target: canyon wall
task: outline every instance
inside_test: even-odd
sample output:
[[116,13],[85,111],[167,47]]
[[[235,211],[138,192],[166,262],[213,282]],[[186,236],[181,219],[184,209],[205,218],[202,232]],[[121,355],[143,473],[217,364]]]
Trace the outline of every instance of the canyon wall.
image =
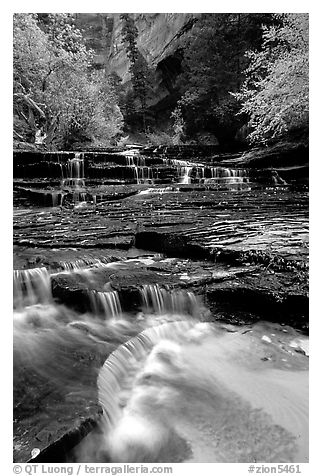
[[[185,34],[192,29],[195,22],[200,14],[182,13],[135,13],[134,18],[138,33],[137,47],[154,73],[154,92],[153,99],[150,99],[149,106],[157,110],[165,110],[171,108],[175,103],[175,85],[176,79],[181,70],[181,61],[182,57],[180,51]],[[96,53],[95,61],[97,68],[105,68],[110,73],[115,72],[121,79],[123,84],[130,83],[129,60],[122,39],[122,22],[119,14],[97,14],[76,14],[76,20],[77,26],[82,29],[87,43]]]

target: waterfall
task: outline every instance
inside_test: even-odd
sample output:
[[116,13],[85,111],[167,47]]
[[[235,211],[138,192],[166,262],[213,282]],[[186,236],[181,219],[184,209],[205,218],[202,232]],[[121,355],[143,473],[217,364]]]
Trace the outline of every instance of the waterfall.
[[134,177],[137,183],[138,184],[152,181],[152,169],[146,166],[146,161],[145,157],[140,156],[137,151],[130,151],[133,153],[127,153],[126,157],[126,166],[132,168],[134,173]]
[[134,157],[131,155],[127,156],[126,157],[126,163],[127,167],[134,167],[136,166],[134,162]]
[[58,161],[57,164],[59,166],[61,173],[61,178],[63,181],[64,177],[64,167],[62,163]]
[[139,178],[138,167],[135,163],[134,160],[134,156],[132,155],[126,155],[126,163],[127,167],[131,168],[133,171],[134,175],[134,179],[135,179],[138,184],[139,182]]
[[80,187],[84,187],[85,185],[84,161],[83,154],[77,151],[74,158],[68,159],[67,166],[67,178],[62,180],[62,186]]
[[211,170],[211,179],[217,181],[221,183],[237,183],[248,182],[249,180],[247,171],[244,169],[233,169],[221,167],[213,167],[209,170]]
[[151,183],[153,180],[153,172],[151,167],[143,166],[137,166],[133,164],[134,165],[126,165],[132,168],[133,169],[134,175],[134,180],[135,178],[137,184],[146,183]]
[[191,175],[194,167],[192,166],[187,166],[183,167],[180,167],[180,174],[179,183],[184,184],[190,184],[191,182]]
[[49,303],[52,299],[51,285],[50,276],[46,268],[42,268],[38,268],[23,270],[14,270],[13,275],[13,297],[14,307],[19,309],[25,306],[32,305],[38,303]]
[[[255,336],[236,329],[233,333],[216,332],[216,328],[210,324],[191,321],[168,322],[146,329],[135,337],[127,341],[110,354],[100,371],[98,378],[98,397],[103,413],[96,439],[92,440],[93,460],[134,463],[168,461],[172,451],[182,455],[182,462],[220,461],[231,462],[272,461],[306,461],[308,450],[308,405],[307,372],[282,371],[273,367],[264,368],[258,361],[265,347],[260,341],[254,346]],[[188,440],[191,450],[187,455],[180,444],[179,436]],[[196,332],[200,336],[191,341]],[[265,433],[270,438],[262,438]]]
[[64,271],[71,272],[77,272],[81,270],[87,269],[90,267],[102,267],[106,266],[110,264],[110,262],[108,259],[104,258],[98,259],[100,258],[93,258],[89,257],[87,258],[77,259],[73,261],[60,261],[59,264],[64,270]]
[[53,192],[49,195],[51,195],[52,202],[52,206],[55,207],[61,206],[63,202],[64,194],[60,192]]
[[142,291],[142,297],[144,308],[147,310],[151,310],[155,312],[160,314],[166,311],[165,310],[164,297],[161,288],[157,285],[144,285]]
[[122,312],[119,296],[117,291],[102,292],[96,291],[90,291],[90,298],[92,306],[93,312],[98,315],[103,313],[105,317],[109,318],[110,317],[115,317],[119,316]]
[[138,166],[142,167],[146,167],[146,161],[145,157],[141,156],[137,156]]
[[73,199],[74,203],[85,202],[86,200],[86,192],[81,192],[76,189],[78,188],[76,188],[73,193]]
[[138,182],[136,183],[144,183],[149,182],[149,184],[152,180],[152,169],[149,167],[145,166],[141,166],[139,167],[138,168]]
[[98,383],[99,401],[102,406],[104,418],[102,422],[105,432],[110,424],[114,425],[120,417],[122,413],[122,409],[119,400],[120,395],[126,384],[126,380],[131,371],[136,370],[141,361],[150,353],[153,347],[163,339],[171,340],[183,337],[195,323],[187,321],[176,321],[166,323],[146,329],[135,337],[125,343],[112,352],[104,364],[99,374]]
[[223,168],[222,171],[222,177],[230,177],[232,176],[232,172],[231,170],[227,168]]
[[71,159],[68,160],[68,177],[72,179],[80,179],[84,178],[84,160],[82,157],[81,153],[75,153],[75,158]]
[[200,181],[204,181],[205,177],[205,167],[203,164],[191,162],[175,159],[166,159],[167,165],[175,166],[177,168],[177,172],[179,181],[179,183],[184,184],[190,184],[193,171],[195,169],[196,175],[195,173],[195,178]]
[[150,312],[158,314],[172,313],[194,315],[198,307],[197,299],[193,293],[182,290],[175,290],[169,291],[156,284],[151,285],[143,285],[141,292],[142,306],[145,312]]
[[204,182],[205,176],[205,167],[203,166],[198,166],[196,170],[197,170],[196,177],[197,180],[199,180],[199,182]]

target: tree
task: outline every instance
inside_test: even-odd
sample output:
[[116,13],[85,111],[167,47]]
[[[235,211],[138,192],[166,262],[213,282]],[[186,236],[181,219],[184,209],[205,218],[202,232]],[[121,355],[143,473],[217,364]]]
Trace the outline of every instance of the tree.
[[177,106],[171,114],[171,118],[173,119],[173,127],[174,135],[172,140],[173,140],[174,145],[178,145],[182,143],[185,135],[185,123],[183,118],[182,111],[180,106]]
[[122,116],[117,105],[113,87],[100,75],[91,69],[93,54],[86,49],[81,33],[74,25],[72,15],[68,14],[15,14],[14,20],[14,134],[19,140],[34,142],[36,137],[42,136],[45,144],[51,148],[70,148],[75,142],[92,141],[102,138],[109,138],[119,133],[122,127]]
[[43,81],[49,73],[50,69],[48,66],[48,50],[49,46],[45,33],[41,31],[37,24],[36,15],[32,14],[15,14],[14,19],[13,67],[13,77],[14,133],[17,136],[31,142],[34,135],[38,127],[37,121],[45,119],[45,113],[43,109],[42,98]]
[[238,14],[228,13],[226,14],[201,14],[183,43],[183,52],[182,73],[179,78],[179,87],[181,95],[178,104],[182,111],[187,127],[187,134],[192,135],[197,131],[208,131],[214,133],[220,142],[230,142],[234,137],[238,129],[242,124],[242,118],[236,115],[240,108],[237,99],[230,95],[230,91],[238,91],[244,79],[243,72],[250,60],[244,56],[245,51],[251,47],[258,47],[261,41],[261,24],[273,21],[270,14]]
[[[128,14],[122,14],[121,19],[123,23],[122,34],[123,41],[126,46],[127,55],[130,61],[130,67],[131,79],[133,87],[134,96],[138,99],[140,106],[139,111],[142,118],[143,130],[146,131],[147,98],[151,87],[151,80],[150,78],[151,74],[146,61],[137,46],[138,31],[135,25],[134,19]],[[128,106],[128,109],[134,108],[132,94],[129,92],[129,98],[127,102]]]
[[298,129],[308,133],[309,105],[309,22],[307,14],[283,14],[274,16],[280,21],[280,25],[263,28],[263,46],[261,50],[250,51],[246,54],[251,63],[246,71],[246,78],[240,93],[233,94],[242,104],[241,113],[248,115],[251,131],[249,135],[250,142],[266,142]]

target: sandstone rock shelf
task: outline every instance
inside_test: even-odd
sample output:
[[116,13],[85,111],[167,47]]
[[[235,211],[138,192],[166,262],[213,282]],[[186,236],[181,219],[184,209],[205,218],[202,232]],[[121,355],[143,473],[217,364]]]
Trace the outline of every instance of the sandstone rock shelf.
[[[240,332],[250,332],[256,324],[271,322],[283,337],[279,344],[281,365],[298,365],[306,368],[306,356],[288,346],[292,337],[308,333],[308,195],[305,164],[286,164],[274,169],[233,164],[237,157],[223,156],[216,162],[213,155],[202,156],[191,150],[191,157],[198,165],[185,164],[189,150],[182,147],[180,158],[160,148],[128,156],[112,150],[108,159],[102,154],[82,156],[85,176],[66,177],[67,164],[76,154],[40,161],[17,159],[17,169],[24,172],[14,178],[14,268],[22,275],[36,269],[35,276],[45,277],[51,299],[16,311],[17,346],[15,350],[14,412],[15,424],[14,457],[17,462],[29,461],[34,447],[41,451],[36,461],[58,462],[72,457],[70,452],[83,436],[94,427],[100,412],[96,389],[97,373],[105,359],[117,346],[138,333],[155,318],[152,303],[172,313],[180,311],[204,321],[227,327],[227,332],[236,332],[236,326],[242,326]],[[159,185],[155,177],[142,176],[141,184],[133,180],[136,168],[148,163],[154,173],[163,169],[164,174]],[[207,167],[221,167],[219,176],[208,177]],[[106,309],[113,314],[121,310],[122,320],[105,317]],[[105,178],[90,173],[90,167],[105,171]],[[28,281],[21,280],[21,293],[28,291]],[[272,358],[269,352],[262,357],[269,366]],[[115,183],[124,179],[123,174],[135,183]]]

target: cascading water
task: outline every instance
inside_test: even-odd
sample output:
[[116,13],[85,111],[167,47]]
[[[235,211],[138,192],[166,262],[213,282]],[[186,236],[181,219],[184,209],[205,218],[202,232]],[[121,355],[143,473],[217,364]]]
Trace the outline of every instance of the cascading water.
[[136,166],[134,162],[134,157],[131,155],[127,156],[126,157],[126,163],[127,167],[134,167]]
[[169,291],[156,284],[151,285],[143,285],[141,292],[143,308],[145,312],[150,312],[160,314],[164,314],[169,313],[187,315],[194,315],[199,306],[195,295],[191,292],[180,290],[175,290]]
[[195,163],[178,160],[170,159],[169,162],[172,165],[177,167],[178,181],[181,184],[190,184],[192,181],[192,177],[195,182],[200,183],[215,183],[228,184],[248,183],[249,179],[247,171],[244,169],[234,169],[222,167],[209,167],[206,165]]
[[236,330],[231,333],[224,332],[213,324],[197,322],[192,319],[165,323],[145,330],[119,347],[110,355],[101,369],[98,380],[99,400],[103,409],[103,415],[98,431],[77,448],[76,452],[78,461],[141,462],[283,462],[306,461],[308,436],[306,426],[308,397],[304,374],[298,375],[272,367],[265,369],[260,358],[264,344],[254,346],[254,334]]
[[192,172],[194,168],[193,166],[186,166],[180,168],[180,174],[179,183],[184,184],[190,184],[191,182],[191,178]]
[[139,166],[137,172],[137,183],[150,183],[153,181],[152,168],[145,166]]
[[15,308],[19,309],[25,306],[32,305],[38,303],[49,303],[52,299],[50,276],[46,268],[33,268],[35,269],[18,270],[14,270],[13,275],[13,300]]
[[211,181],[228,184],[238,183],[249,182],[248,174],[246,170],[242,169],[233,169],[221,167],[211,167]]
[[60,161],[58,157],[58,161],[57,164],[60,170],[61,175],[61,179],[64,180],[65,176],[64,171],[65,167],[64,166]]
[[169,164],[177,167],[185,167],[189,165],[189,163],[187,161],[175,159],[167,159]]
[[[155,284],[144,285],[140,289],[142,313],[127,319],[123,317],[119,296],[116,291],[89,291],[93,313],[80,314],[52,301],[49,272],[44,268],[16,271],[14,275],[15,313],[15,338],[16,366],[21,361],[41,376],[57,384],[73,395],[86,395],[91,391],[86,377],[90,369],[86,364],[82,371],[76,355],[87,356],[98,371],[100,363],[106,361],[99,373],[98,392],[103,414],[97,430],[88,435],[75,450],[73,460],[99,462],[249,462],[253,461],[278,462],[307,461],[307,397],[306,372],[296,372],[283,363],[289,352],[278,346],[269,348],[271,365],[262,361],[267,352],[267,343],[260,338],[265,331],[260,327],[230,329],[228,333],[218,324],[198,321],[203,311],[194,293],[183,290],[168,290]],[[282,330],[273,329],[277,340],[286,337]],[[71,268],[76,271],[84,265],[76,262]]]
[[[263,333],[269,334],[262,325],[223,329],[219,324],[202,322],[204,309],[192,292],[181,289],[168,289],[155,284],[139,285],[139,289],[130,289],[136,300],[131,314],[123,315],[120,296],[125,310],[124,294],[118,293],[105,284],[102,291],[92,290],[99,267],[108,266],[122,267],[122,263],[109,264],[99,259],[83,259],[70,262],[58,261],[60,269],[57,281],[61,286],[62,302],[77,304],[77,298],[87,300],[81,311],[75,311],[52,299],[50,274],[45,268],[14,271],[14,314],[16,366],[41,377],[39,387],[45,379],[53,393],[66,389],[59,397],[62,401],[75,400],[75,415],[87,411],[90,402],[97,402],[95,380],[98,373],[98,394],[103,413],[97,432],[88,435],[76,450],[76,460],[96,462],[250,462],[257,461],[274,462],[307,461],[307,370],[299,359],[307,357],[295,353],[291,345],[285,344],[285,329],[272,330],[270,339],[276,338],[275,344],[268,348],[269,339],[262,340]],[[248,181],[247,170],[205,166],[183,161],[165,160],[164,164],[177,168],[177,178],[182,184],[194,182],[239,183]],[[63,185],[69,186],[82,198],[81,188],[84,184],[84,157],[77,153],[68,163]],[[152,168],[146,166],[145,159],[135,154],[126,158],[126,165],[134,171],[137,183],[153,180]],[[175,187],[159,188],[155,193],[173,192]],[[81,282],[81,293],[73,284]],[[18,397],[18,410],[23,405]],[[87,284],[91,290],[83,292]],[[150,188],[142,193],[152,193]]]
[[63,269],[64,271],[69,272],[77,272],[88,268],[97,267],[102,267],[106,266],[110,264],[110,260],[106,258],[95,258],[87,257],[89,258],[76,259],[78,260],[70,261],[60,261],[59,264]]
[[67,166],[67,178],[63,179],[61,184],[65,187],[72,187],[77,188],[86,186],[85,185],[84,162],[83,154],[77,151],[74,158],[68,159]]
[[140,363],[150,353],[154,346],[164,339],[178,339],[193,327],[194,323],[187,321],[178,321],[171,323],[166,323],[147,329],[123,345],[119,347],[109,356],[101,370],[98,381],[99,397],[104,413],[104,426],[110,423],[115,424],[121,414],[120,407],[117,403],[118,393],[122,391],[122,380],[127,378],[131,373],[133,367],[137,370]]
[[93,311],[97,315],[103,314],[106,318],[110,318],[110,317],[114,318],[120,316],[122,312],[120,300],[117,291],[100,292],[96,291],[90,291],[90,297],[92,305]]
[[84,158],[82,152],[76,152],[74,158],[68,160],[66,170],[68,171],[66,172],[67,178],[62,179],[62,188],[68,188],[72,194],[74,203],[77,204],[80,202],[86,202],[86,192],[82,190],[85,186]]
[[201,166],[203,167],[197,167],[196,172],[197,170],[196,175],[196,179],[200,181],[199,182],[203,183],[205,178],[205,167]]
[[52,202],[52,206],[55,207],[61,206],[63,202],[64,194],[61,192],[52,192],[51,194]]
[[167,187],[151,188],[150,188],[143,190],[138,193],[138,195],[143,195],[156,194],[162,195],[166,193],[174,193],[178,192],[178,189],[171,186]]
[[137,163],[139,167],[146,167],[146,161],[145,157],[141,156],[142,155],[137,155]]
[[127,152],[126,159],[126,166],[132,169],[134,174],[134,178],[137,184],[150,183],[153,181],[153,173],[151,167],[146,166],[146,158],[140,155],[137,150],[131,152],[131,153]]

